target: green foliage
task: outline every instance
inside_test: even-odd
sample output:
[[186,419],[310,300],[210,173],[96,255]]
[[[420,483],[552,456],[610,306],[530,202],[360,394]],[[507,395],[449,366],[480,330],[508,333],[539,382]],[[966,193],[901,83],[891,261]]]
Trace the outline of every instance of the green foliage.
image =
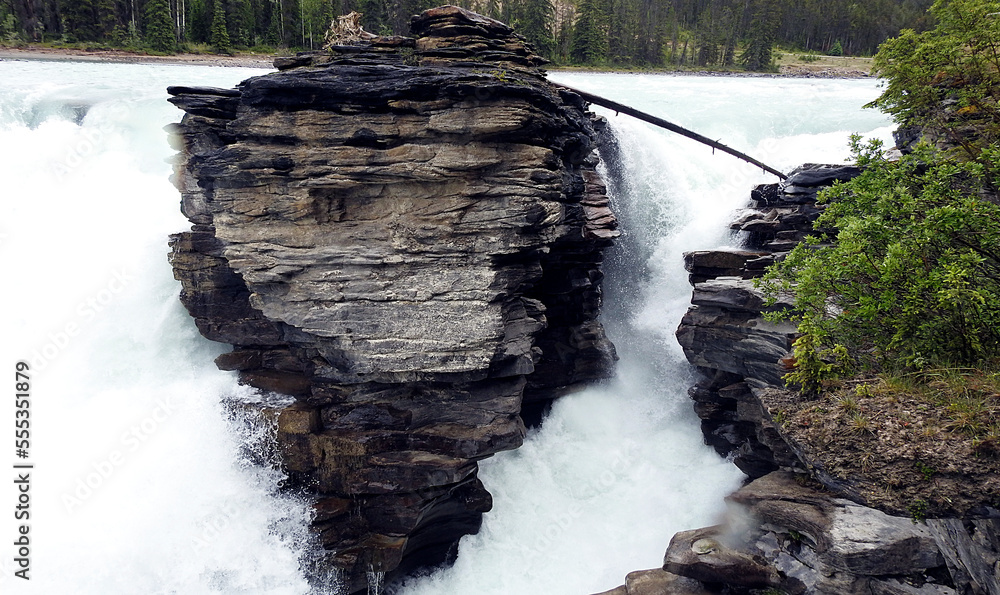
[[359,5],[359,11],[362,15],[362,27],[368,31],[378,31],[382,26],[390,21],[388,3],[384,0],[360,0]]
[[154,51],[171,53],[176,51],[176,39],[168,0],[148,0],[145,7],[144,23],[145,33],[144,38],[147,45]]
[[781,292],[794,291],[794,310],[783,315],[799,322],[803,337],[796,345],[797,368],[791,378],[806,388],[815,388],[826,373],[834,373],[827,360],[843,345],[863,367],[882,369],[936,365],[977,364],[1000,356],[1000,205],[982,198],[995,195],[1000,171],[1000,148],[984,149],[977,161],[949,162],[925,145],[894,163],[885,159],[878,140],[863,145],[857,136],[850,141],[856,160],[865,172],[847,184],[839,184],[821,194],[820,201],[828,205],[814,227],[822,232],[795,248],[784,261],[769,270],[761,284],[772,297]]
[[608,42],[608,35],[610,27],[610,16],[602,0],[581,0],[578,10],[578,17],[574,27],[572,42],[571,57],[574,62],[584,64],[597,64],[606,60],[609,51]]
[[125,48],[135,50],[140,49],[142,45],[142,40],[136,27],[135,28],[131,22],[126,26],[117,25],[112,34],[111,44],[117,47]]
[[773,50],[776,39],[776,34],[780,21],[780,11],[777,0],[757,0],[750,28],[747,45],[740,57],[740,61],[747,70],[756,71],[775,71],[776,67],[774,63]]
[[12,13],[9,13],[0,17],[0,43],[15,43],[20,41],[21,37],[17,27],[16,18]]
[[218,53],[229,53],[231,46],[231,42],[228,31],[225,7],[222,0],[215,0],[214,5],[213,17],[211,25],[211,37],[210,41],[212,45]]
[[186,9],[186,20],[185,41],[197,44],[208,44],[211,36],[211,25],[214,4],[213,0],[184,0]]
[[936,469],[918,460],[914,462],[914,467],[922,476],[925,481],[930,481],[933,477],[936,472]]
[[[779,14],[772,34],[779,44],[809,52],[821,51],[838,38],[847,53],[871,54],[883,40],[903,26],[920,30],[924,12],[932,0],[867,0],[864,4],[851,0],[615,0],[586,0],[557,4],[550,0],[459,0],[455,3],[510,23],[546,57],[575,63],[656,66],[666,61],[679,67],[699,63],[707,67],[729,67],[737,61],[737,46],[744,46],[758,5],[772,3]],[[436,0],[223,0],[229,44],[240,48],[260,44],[300,48],[317,47],[332,17],[355,10],[364,14],[364,28],[375,33],[407,34],[410,16],[440,3]],[[10,42],[20,36],[35,41],[60,38],[67,42],[91,42],[140,49],[138,32],[144,32],[148,0],[12,0],[0,2],[0,34]],[[180,45],[222,43],[217,30],[213,36],[212,24],[218,20],[214,0],[168,0]]]
[[541,55],[548,58],[552,57],[555,47],[555,39],[553,34],[555,13],[555,8],[551,0],[521,0],[512,5],[513,12],[510,24],[531,43],[537,52]]
[[887,80],[885,90],[872,104],[893,115],[901,124],[927,125],[943,130],[960,133],[971,125],[975,127],[979,144],[970,144],[967,139],[959,138],[971,156],[975,156],[982,147],[1000,140],[1000,0],[937,0],[930,10],[939,25],[933,30],[920,33],[905,29],[900,36],[884,43],[875,59],[874,72]]
[[114,5],[111,0],[76,0],[61,5],[61,15],[73,41],[101,41],[110,37],[115,26]]
[[926,520],[929,507],[929,505],[924,499],[916,499],[910,503],[907,508],[911,515],[911,519],[914,524],[922,522]]
[[838,38],[828,51],[828,55],[833,56],[843,56],[844,52],[843,46],[840,40]]
[[845,374],[851,369],[852,365],[846,349],[843,345],[836,344],[828,348],[824,347],[826,335],[820,326],[816,325],[811,318],[805,318],[799,326],[800,336],[793,344],[794,369],[783,377],[787,384],[799,386],[802,392],[811,395],[817,394],[821,388],[823,381],[839,377]]
[[270,10],[268,17],[268,25],[266,31],[265,37],[268,43],[274,45],[278,45],[283,42],[282,26],[281,19],[282,21],[281,7],[278,0],[269,0]]
[[[237,46],[244,47],[252,46],[255,39],[253,28],[253,11],[251,5],[250,0],[230,0],[227,15],[227,27],[231,43]],[[325,27],[320,33],[321,35],[325,33]]]
[[696,46],[693,57],[695,65],[701,67],[726,66],[732,64],[730,47],[735,41],[733,30],[735,24],[733,10],[724,10],[712,4],[708,4],[703,10],[693,31],[693,38]]

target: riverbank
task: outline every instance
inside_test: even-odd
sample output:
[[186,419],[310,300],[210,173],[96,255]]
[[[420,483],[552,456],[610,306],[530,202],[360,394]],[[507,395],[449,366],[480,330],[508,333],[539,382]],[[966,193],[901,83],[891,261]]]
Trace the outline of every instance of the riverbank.
[[92,50],[31,46],[17,47],[0,47],[0,60],[45,60],[54,61],[153,64],[174,64],[208,66],[271,68],[275,55],[265,54],[240,54],[234,55],[198,54],[153,55],[121,50]]
[[[273,59],[284,54],[260,54],[246,53],[233,55],[211,54],[195,54],[153,55],[121,50],[93,50],[47,47],[28,45],[21,47],[0,47],[0,60],[44,60],[78,62],[168,64],[235,67],[272,68]],[[870,76],[871,58],[855,58],[821,57],[809,63],[792,54],[781,54],[778,59],[778,73],[755,73],[736,70],[684,70],[662,69],[633,70],[617,68],[604,69],[589,67],[555,67],[548,69],[555,71],[578,71],[641,72],[665,74],[715,76],[842,78],[862,78]]]

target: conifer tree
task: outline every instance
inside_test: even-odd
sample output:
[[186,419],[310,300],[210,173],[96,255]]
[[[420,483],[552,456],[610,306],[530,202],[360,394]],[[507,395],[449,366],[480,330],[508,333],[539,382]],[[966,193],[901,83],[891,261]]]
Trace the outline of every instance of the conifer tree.
[[74,0],[74,2],[67,3],[61,7],[61,15],[64,19],[67,32],[70,38],[80,41],[100,41],[101,36],[96,17],[97,9],[94,0]]
[[717,63],[721,54],[721,47],[720,25],[712,5],[705,7],[697,21],[695,32],[696,49],[694,53],[694,63],[699,66],[709,66]]
[[212,0],[186,0],[187,20],[186,36],[187,40],[200,43],[210,43],[210,35],[213,3]]
[[740,57],[740,61],[747,70],[755,71],[770,70],[774,68],[773,59],[773,49],[776,39],[776,32],[780,23],[780,10],[776,0],[757,0],[750,26],[748,43]]
[[97,30],[101,39],[106,40],[111,37],[117,25],[116,9],[114,0],[95,0],[94,6],[95,10],[95,21]]
[[608,55],[615,63],[634,63],[636,59],[640,25],[637,3],[630,0],[612,0],[610,3],[608,35]]
[[551,0],[524,0],[518,20],[518,32],[525,36],[539,54],[547,58],[551,58],[553,53],[555,43],[552,31],[555,9]]
[[385,0],[360,0],[359,6],[359,10],[362,14],[362,25],[365,30],[374,33],[380,33],[385,27],[389,26],[390,20],[389,10]]
[[270,14],[269,23],[267,31],[267,43],[276,46],[281,44],[283,40],[282,31],[282,22],[281,5],[279,0],[269,0],[270,8]]
[[222,0],[215,0],[211,30],[211,37],[210,41],[216,52],[221,53],[229,53],[230,49],[231,43],[227,27],[225,7]]
[[245,47],[250,46],[253,42],[253,11],[249,0],[231,0],[229,3],[229,12],[227,16],[227,21],[228,25],[227,29],[230,34],[230,41],[236,45]]
[[579,9],[579,14],[574,29],[571,52],[573,62],[591,64],[602,62],[607,58],[608,46],[607,15],[600,0],[582,0]]
[[149,0],[145,6],[144,23],[145,34],[144,36],[146,44],[153,50],[163,52],[176,52],[176,38],[173,26],[173,21],[168,0]]

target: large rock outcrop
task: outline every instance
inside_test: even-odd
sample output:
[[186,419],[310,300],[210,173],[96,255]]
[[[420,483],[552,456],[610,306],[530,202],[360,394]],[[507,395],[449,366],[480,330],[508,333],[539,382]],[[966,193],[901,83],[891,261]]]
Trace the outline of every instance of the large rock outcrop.
[[181,298],[205,336],[235,347],[216,362],[253,386],[294,396],[295,403],[276,412],[278,444],[289,479],[316,493],[315,530],[352,592],[366,588],[366,576],[440,562],[459,537],[476,530],[492,499],[477,477],[477,461],[522,443],[524,405],[548,401],[580,384],[609,376],[616,356],[596,318],[601,304],[602,252],[618,233],[596,165],[595,143],[601,126],[580,98],[547,82],[531,49],[506,25],[455,7],[442,7],[413,18],[413,37],[380,37],[275,61],[279,72],[249,79],[234,89],[172,87],[170,101],[187,113],[172,130],[178,151],[175,181],[193,229],[172,237],[171,264],[183,287]]

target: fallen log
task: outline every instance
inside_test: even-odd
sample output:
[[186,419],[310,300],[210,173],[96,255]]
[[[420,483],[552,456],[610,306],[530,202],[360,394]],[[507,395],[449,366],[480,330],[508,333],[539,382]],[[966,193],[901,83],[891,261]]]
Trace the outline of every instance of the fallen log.
[[577,94],[585,100],[597,105],[625,114],[676,133],[729,154],[761,168],[766,172],[776,175],[782,180],[787,179],[787,175],[776,169],[771,167],[752,157],[709,138],[660,118],[606,98],[561,84],[555,85]]

